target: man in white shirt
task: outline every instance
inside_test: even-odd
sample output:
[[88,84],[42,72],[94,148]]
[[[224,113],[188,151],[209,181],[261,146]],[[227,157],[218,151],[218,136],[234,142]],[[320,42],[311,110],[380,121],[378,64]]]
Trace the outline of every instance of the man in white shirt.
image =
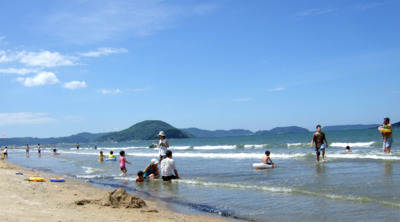
[[[161,161],[161,173],[163,181],[170,181],[173,179],[180,179],[180,178],[176,169],[175,163],[173,159],[172,158],[172,152],[169,150],[167,150],[166,153],[166,158]],[[175,175],[172,174],[172,170],[174,171]]]

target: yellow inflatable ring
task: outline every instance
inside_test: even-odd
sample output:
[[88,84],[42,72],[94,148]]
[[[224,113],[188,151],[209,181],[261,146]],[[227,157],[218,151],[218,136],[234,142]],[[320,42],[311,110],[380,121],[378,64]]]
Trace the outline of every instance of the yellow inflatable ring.
[[384,133],[389,133],[392,131],[389,129],[387,129],[381,126],[377,128],[379,129],[378,130]]
[[34,182],[45,182],[45,179],[41,177],[31,177],[27,180],[29,181]]

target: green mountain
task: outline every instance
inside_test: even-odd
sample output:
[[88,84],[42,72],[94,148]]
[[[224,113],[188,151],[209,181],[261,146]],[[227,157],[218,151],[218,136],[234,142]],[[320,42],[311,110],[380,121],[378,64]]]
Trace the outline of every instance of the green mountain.
[[223,130],[218,130],[212,131],[208,130],[204,130],[196,128],[186,128],[184,129],[180,129],[183,131],[190,134],[195,136],[196,137],[219,137],[236,136],[253,135],[253,132],[252,132],[248,130],[241,129]]
[[277,127],[270,130],[257,131],[255,134],[258,135],[275,134],[281,134],[298,133],[305,133],[310,132],[310,131],[304,128],[303,128],[296,126],[290,126],[288,127]]
[[28,144],[32,145],[35,144],[49,144],[70,143],[86,143],[91,142],[97,139],[111,133],[98,133],[96,134],[84,132],[85,133],[81,133],[74,135],[66,137],[60,137],[54,138],[56,137],[46,138],[35,138],[31,137],[15,138],[4,138],[0,139],[0,144],[3,146],[7,145],[11,145],[22,146]]
[[168,138],[189,138],[193,136],[178,129],[162,121],[154,120],[149,120],[140,122],[124,130],[120,131],[98,138],[96,141],[118,141],[116,142],[135,140],[150,140],[158,138],[158,133],[163,130],[167,137]]
[[345,125],[327,126],[323,126],[322,130],[325,131],[331,131],[348,130],[358,130],[367,129],[376,128],[380,125],[378,124],[369,124],[365,125],[361,124],[356,124],[358,125]]

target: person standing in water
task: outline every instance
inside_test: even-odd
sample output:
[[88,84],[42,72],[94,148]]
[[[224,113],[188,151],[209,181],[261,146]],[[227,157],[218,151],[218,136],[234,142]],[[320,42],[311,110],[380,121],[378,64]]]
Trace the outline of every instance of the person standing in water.
[[160,138],[158,145],[159,145],[159,162],[160,164],[162,160],[166,158],[166,154],[167,150],[169,147],[169,143],[164,132],[162,131],[160,131],[158,135]]
[[[314,142],[315,144],[315,148],[317,160],[318,162],[322,150],[322,162],[324,162],[325,152],[325,148],[328,148],[328,143],[324,133],[322,132],[321,131],[321,125],[317,125],[316,130],[317,128],[317,132],[314,133],[313,136],[311,143],[311,147],[312,149]],[[325,145],[324,143],[325,141]]]
[[26,157],[29,157],[29,151],[30,149],[28,143],[26,146]]
[[122,173],[121,176],[125,176],[127,171],[126,164],[124,163],[132,164],[126,160],[125,157],[125,151],[120,151],[120,168]]
[[79,144],[78,142],[76,146],[77,150],[79,150]]
[[41,157],[41,148],[39,143],[38,146],[38,156]]
[[387,153],[385,154],[390,154],[391,152],[391,147],[393,142],[392,133],[392,125],[390,124],[390,120],[388,117],[384,118],[384,119],[382,127],[389,130],[389,132],[381,132],[382,137],[383,141],[383,152]]

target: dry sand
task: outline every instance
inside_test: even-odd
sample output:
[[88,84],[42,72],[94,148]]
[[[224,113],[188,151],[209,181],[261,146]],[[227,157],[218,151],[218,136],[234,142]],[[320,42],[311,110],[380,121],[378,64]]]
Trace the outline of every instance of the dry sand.
[[[20,167],[9,163],[5,160],[0,160],[0,205],[1,221],[97,221],[185,221],[228,221],[228,219],[205,216],[181,214],[165,208],[161,208],[156,202],[146,201],[143,203],[141,199],[134,195],[126,195],[123,191],[119,190],[114,193],[110,190],[93,187],[91,184],[73,180],[67,178],[65,183],[54,183],[50,182],[49,178],[57,178],[58,176],[41,173],[36,172],[32,170],[24,170]],[[46,182],[28,182],[24,180],[30,177],[41,177],[45,178]],[[20,172],[24,175],[15,175]],[[119,202],[123,205],[118,207]]]

